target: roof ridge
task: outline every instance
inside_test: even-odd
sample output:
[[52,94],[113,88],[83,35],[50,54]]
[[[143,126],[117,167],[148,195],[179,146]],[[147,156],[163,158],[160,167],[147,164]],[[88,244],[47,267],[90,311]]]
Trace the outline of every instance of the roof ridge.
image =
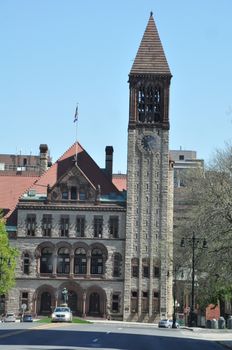
[[4,177],[2,176],[8,177],[8,176],[21,178],[32,177],[38,178],[39,176],[40,175],[26,174],[11,174],[6,171],[2,171],[1,173],[0,171],[0,176]]

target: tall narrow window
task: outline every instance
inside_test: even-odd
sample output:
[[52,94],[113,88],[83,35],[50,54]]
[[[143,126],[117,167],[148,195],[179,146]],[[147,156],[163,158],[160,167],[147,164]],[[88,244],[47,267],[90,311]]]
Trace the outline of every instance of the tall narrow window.
[[91,257],[91,274],[97,274],[95,275],[102,274],[103,274],[103,255],[101,250],[96,248],[92,250]]
[[113,238],[118,238],[119,234],[119,220],[118,216],[110,216],[109,221],[109,228],[110,236]]
[[138,277],[139,275],[139,259],[135,258],[133,258],[131,264],[131,276],[134,277]]
[[143,272],[143,277],[145,278],[149,278],[149,271],[150,273],[149,265],[149,261],[147,259],[143,259],[142,265],[144,266],[142,266]]
[[76,223],[76,233],[77,237],[84,237],[85,235],[85,217],[83,216],[77,216]]
[[103,217],[101,216],[95,216],[94,219],[94,237],[102,238],[103,230]]
[[146,311],[147,313],[149,309],[148,298],[148,293],[147,291],[143,291],[142,294],[142,312],[146,313]]
[[113,259],[113,277],[119,277],[121,274],[121,267],[122,257],[120,253],[115,253]]
[[41,252],[40,263],[40,273],[52,273],[52,267],[53,269],[52,262],[52,250],[48,247],[44,247]]
[[73,186],[71,188],[71,199],[73,200],[77,200],[77,188]]
[[29,275],[30,260],[29,255],[28,253],[25,253],[23,257],[23,273]]
[[27,217],[26,222],[27,232],[27,236],[35,236],[36,224],[36,215],[34,214],[28,214]]
[[63,237],[68,237],[69,231],[69,217],[67,216],[61,216],[60,225],[60,236]]
[[86,274],[87,270],[87,260],[86,253],[85,249],[81,248],[77,248],[75,252],[74,263],[74,273],[77,274]]
[[160,276],[160,268],[156,266],[154,266],[154,268],[153,273],[155,278],[159,278]]
[[119,312],[119,295],[117,294],[113,294],[112,297],[112,312],[117,313]]
[[57,273],[60,274],[69,274],[70,270],[70,257],[68,248],[60,248],[58,252],[58,256]]
[[154,291],[153,296],[153,312],[158,312],[159,310],[160,305],[159,304],[159,293],[158,291]]
[[131,290],[131,313],[135,313],[138,312],[138,295],[137,291],[133,290],[132,292]]
[[42,224],[42,232],[43,236],[48,237],[52,236],[51,235],[52,223],[52,216],[49,214],[45,214],[43,215]]

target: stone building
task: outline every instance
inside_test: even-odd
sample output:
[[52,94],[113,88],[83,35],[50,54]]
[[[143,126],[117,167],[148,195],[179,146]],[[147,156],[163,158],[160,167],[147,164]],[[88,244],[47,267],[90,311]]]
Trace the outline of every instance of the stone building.
[[[62,302],[62,291],[65,287],[68,291],[68,303],[75,314],[82,316],[110,317],[116,319],[147,321],[152,321],[161,317],[170,317],[172,313],[172,274],[167,273],[172,269],[173,252],[173,164],[169,158],[169,88],[171,75],[154,20],[151,14],[136,57],[129,75],[129,87],[130,91],[129,104],[127,193],[123,188],[120,176],[112,178],[113,147],[106,146],[106,168],[101,170],[80,144],[75,144],[66,151],[63,156],[38,178],[20,198],[16,207],[17,219],[15,230],[11,227],[11,244],[19,248],[20,255],[16,273],[16,286],[10,292],[6,299],[6,309],[18,312],[22,304],[26,304],[28,310],[36,314],[44,315],[49,314],[54,307]],[[48,166],[44,156],[44,167]]]

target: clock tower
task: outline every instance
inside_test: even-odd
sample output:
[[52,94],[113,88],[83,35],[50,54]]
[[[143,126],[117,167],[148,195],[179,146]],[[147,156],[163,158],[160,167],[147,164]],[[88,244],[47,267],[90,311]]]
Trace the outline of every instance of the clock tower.
[[125,263],[124,317],[125,320],[151,321],[163,317],[168,317],[172,315],[173,306],[172,291],[172,265],[173,237],[172,233],[173,219],[173,179],[172,165],[169,159],[169,88],[172,75],[169,68],[153,17],[152,12],[129,75],[129,87],[130,91],[129,106],[128,147],[127,180],[127,205]]

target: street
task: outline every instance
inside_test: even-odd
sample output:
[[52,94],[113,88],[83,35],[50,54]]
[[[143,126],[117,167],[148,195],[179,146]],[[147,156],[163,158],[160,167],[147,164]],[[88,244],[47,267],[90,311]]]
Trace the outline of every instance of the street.
[[29,323],[0,324],[0,349],[9,350],[32,350],[36,349],[51,350],[88,349],[143,350],[149,350],[153,349],[158,350],[216,350],[225,349],[222,345],[225,340],[232,342],[232,335],[231,331],[223,333],[217,332],[209,332],[209,330],[201,330],[193,332],[187,329],[160,329],[153,325],[132,325],[124,323],[110,323],[80,324],[43,324],[35,322]]

